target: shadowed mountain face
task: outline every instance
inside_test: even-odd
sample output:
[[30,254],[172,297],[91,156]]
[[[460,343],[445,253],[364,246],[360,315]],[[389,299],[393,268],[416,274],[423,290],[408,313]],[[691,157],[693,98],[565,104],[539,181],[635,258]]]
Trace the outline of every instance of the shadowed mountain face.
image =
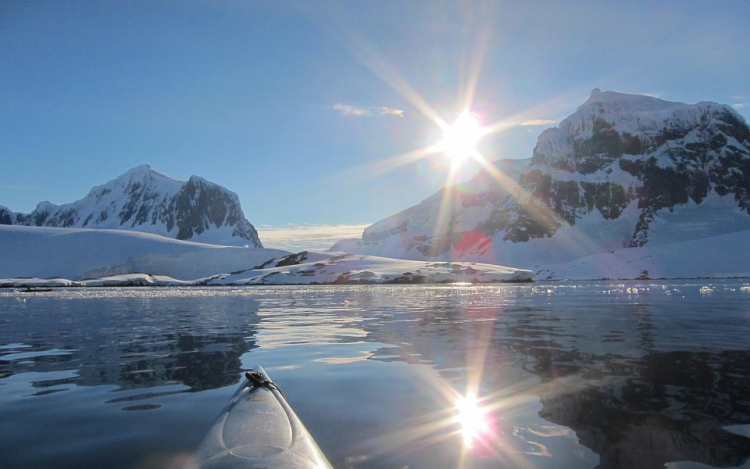
[[[557,127],[542,132],[530,160],[500,160],[491,172],[482,172],[469,182],[445,190],[417,205],[368,227],[360,240],[343,240],[331,249],[357,253],[415,259],[446,258],[501,263],[519,261],[543,264],[567,261],[606,250],[712,236],[750,229],[750,126],[730,106],[704,102],[692,105],[664,101],[650,97],[594,90],[589,99]],[[679,210],[683,224],[663,217]],[[587,240],[586,246],[571,246],[569,239]],[[536,256],[520,251],[538,251]],[[654,223],[663,225],[654,231]]]
[[130,230],[156,234],[180,240],[203,242],[215,244],[262,246],[256,230],[245,217],[236,194],[222,187],[197,176],[191,176],[187,182],[178,181],[157,172],[146,164],[135,168],[101,186],[94,187],[87,196],[73,203],[58,205],[43,201],[29,214],[15,213],[4,207],[0,207],[0,224],[72,228],[92,228]]

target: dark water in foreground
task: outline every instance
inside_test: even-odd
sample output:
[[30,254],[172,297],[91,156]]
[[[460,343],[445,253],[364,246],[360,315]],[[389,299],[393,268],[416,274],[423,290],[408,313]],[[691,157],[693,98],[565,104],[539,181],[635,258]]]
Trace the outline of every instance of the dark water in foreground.
[[[135,468],[172,467],[197,445],[240,381],[240,372],[259,363],[266,368],[336,468],[399,469],[471,467],[573,468],[750,467],[750,281],[629,282],[506,286],[385,286],[152,289],[76,289],[33,294],[0,291],[0,468]],[[456,418],[456,398],[476,389],[487,425],[471,447],[465,445]]]

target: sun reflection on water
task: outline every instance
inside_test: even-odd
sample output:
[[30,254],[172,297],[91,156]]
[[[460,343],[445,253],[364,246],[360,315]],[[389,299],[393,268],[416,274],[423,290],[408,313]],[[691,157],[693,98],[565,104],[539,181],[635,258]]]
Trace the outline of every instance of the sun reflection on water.
[[464,445],[468,448],[472,447],[475,441],[483,435],[489,430],[489,426],[487,416],[487,409],[481,407],[476,396],[471,393],[464,397],[460,397],[456,405],[457,412],[456,421],[461,427],[460,432],[463,438]]

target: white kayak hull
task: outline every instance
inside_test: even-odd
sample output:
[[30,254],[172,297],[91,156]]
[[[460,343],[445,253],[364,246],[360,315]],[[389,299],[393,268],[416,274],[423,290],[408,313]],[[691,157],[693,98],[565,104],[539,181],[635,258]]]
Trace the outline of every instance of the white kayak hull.
[[250,373],[246,374],[247,378],[232,397],[195,453],[197,467],[205,469],[331,469],[332,467],[300,420],[291,408],[278,388],[270,379],[262,367],[257,367]]

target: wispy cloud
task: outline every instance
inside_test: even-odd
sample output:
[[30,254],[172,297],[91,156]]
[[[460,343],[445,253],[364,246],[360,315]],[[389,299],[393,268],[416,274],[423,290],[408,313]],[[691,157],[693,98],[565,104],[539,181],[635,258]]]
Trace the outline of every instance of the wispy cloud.
[[365,116],[372,115],[372,111],[368,109],[339,103],[334,105],[333,109],[340,112],[343,116],[351,116],[360,117]]
[[304,250],[317,251],[324,251],[328,249],[337,241],[348,238],[361,238],[363,230],[370,224],[356,225],[300,225],[290,224],[280,226],[264,225],[257,227],[262,242],[265,247],[297,252]]
[[339,103],[332,106],[332,108],[340,113],[340,114],[345,116],[360,117],[378,115],[395,115],[403,118],[404,110],[385,106],[375,107],[361,107],[340,103]]
[[750,100],[746,96],[740,95],[734,95],[729,97],[732,103],[731,106],[736,109],[744,109],[750,107]]
[[395,115],[401,117],[403,117],[403,115],[405,111],[404,110],[388,107],[380,107],[375,111],[380,115]]
[[549,119],[534,119],[528,120],[520,123],[519,126],[544,126],[559,124],[559,120]]

